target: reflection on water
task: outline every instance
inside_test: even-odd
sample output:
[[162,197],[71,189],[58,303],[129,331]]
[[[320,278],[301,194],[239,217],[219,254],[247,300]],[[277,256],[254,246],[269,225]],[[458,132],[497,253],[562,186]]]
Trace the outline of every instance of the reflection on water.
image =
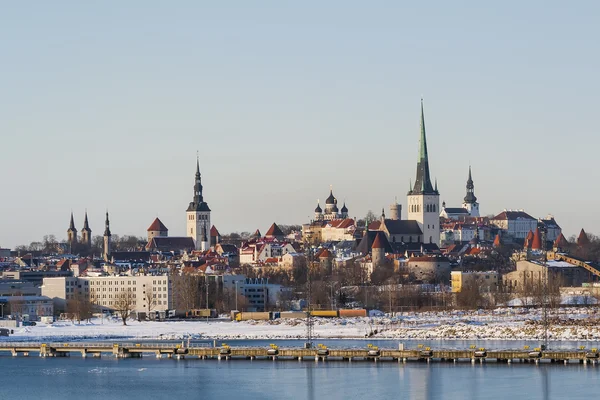
[[1,372],[0,399],[70,399],[103,400],[116,398],[135,399],[213,398],[226,399],[398,399],[497,399],[502,400],[595,398],[600,382],[600,366],[516,363],[511,365],[491,363],[486,364],[427,362],[368,362],[258,361],[234,360],[230,361],[157,359],[149,357],[143,359],[79,358],[0,357]]

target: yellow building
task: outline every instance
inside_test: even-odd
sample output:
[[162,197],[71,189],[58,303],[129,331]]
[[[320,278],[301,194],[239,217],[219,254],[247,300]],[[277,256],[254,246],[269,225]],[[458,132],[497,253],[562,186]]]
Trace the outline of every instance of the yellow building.
[[494,292],[498,287],[499,279],[499,275],[496,271],[474,272],[452,271],[451,274],[451,285],[453,294],[461,292],[461,288],[475,282],[482,292]]

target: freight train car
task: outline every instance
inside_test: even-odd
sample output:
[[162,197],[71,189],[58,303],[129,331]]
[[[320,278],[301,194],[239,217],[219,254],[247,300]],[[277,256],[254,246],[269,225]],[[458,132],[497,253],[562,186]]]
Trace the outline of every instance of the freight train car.
[[339,317],[366,317],[367,313],[365,309],[340,309],[339,312]]

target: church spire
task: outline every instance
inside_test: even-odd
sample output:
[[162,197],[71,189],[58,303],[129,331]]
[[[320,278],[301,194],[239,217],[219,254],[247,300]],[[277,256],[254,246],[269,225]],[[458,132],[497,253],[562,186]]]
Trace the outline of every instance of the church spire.
[[106,212],[105,228],[104,235],[106,237],[110,237],[111,235],[109,218],[108,209]]
[[417,170],[415,184],[410,194],[434,194],[435,192],[431,181],[428,160],[428,156],[425,125],[423,104],[423,100],[421,98],[421,114],[420,133],[419,156],[417,164]]
[[85,212],[84,225],[82,231],[90,231],[88,219],[87,209]]
[[189,205],[187,211],[210,211],[207,204],[204,202],[203,195],[203,187],[201,181],[201,175],[199,165],[199,159],[197,156],[197,166],[195,175],[194,194],[193,201]]
[[474,194],[474,185],[472,177],[471,167],[469,164],[469,169],[468,178],[466,186],[466,195],[464,199],[464,202],[468,204],[472,204],[476,202],[477,200],[476,196]]
[[71,211],[70,221],[69,230],[70,231],[75,231],[76,233],[76,230],[74,222],[73,212]]

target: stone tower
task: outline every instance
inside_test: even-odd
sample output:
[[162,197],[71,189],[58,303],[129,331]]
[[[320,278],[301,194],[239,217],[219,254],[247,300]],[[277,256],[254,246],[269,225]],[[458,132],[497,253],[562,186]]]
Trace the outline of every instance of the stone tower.
[[110,254],[111,250],[111,233],[109,223],[109,216],[108,211],[106,212],[105,229],[103,239],[104,239],[103,250],[103,259],[108,262]]
[[474,217],[480,217],[479,208],[479,203],[477,202],[477,198],[474,194],[474,185],[471,170],[471,166],[469,166],[469,170],[467,183],[466,188],[466,195],[462,206],[469,211],[469,214]]
[[428,160],[428,155],[423,106],[423,102],[421,99],[421,115],[420,134],[419,157],[417,164],[416,178],[414,186],[408,193],[407,197],[408,219],[417,221],[423,233],[423,243],[434,243],[439,245],[440,241],[439,212],[439,193],[437,189],[437,182],[435,189],[431,181]]
[[373,268],[379,267],[384,264],[385,258],[385,247],[381,238],[381,235],[384,235],[384,232],[378,231],[373,241],[371,251]]
[[91,248],[91,234],[92,232],[89,226],[87,211],[85,211],[84,225],[81,232],[81,243],[88,248]]
[[400,220],[401,218],[401,212],[402,206],[396,202],[398,201],[396,199],[390,206],[390,219],[393,220]]
[[[202,238],[203,232],[208,231],[211,225],[210,216],[211,211],[208,205],[203,198],[203,187],[201,183],[201,176],[199,166],[199,160],[197,160],[197,168],[195,176],[194,193],[193,201],[189,203],[186,213],[187,219],[186,223],[187,227],[187,237],[193,237],[197,250],[200,250],[202,246]],[[210,239],[210,235],[207,238],[207,247],[210,248],[211,244]]]
[[69,227],[67,231],[67,241],[70,248],[69,250],[71,253],[76,246],[78,238],[77,237],[77,231],[75,227],[73,215],[71,211],[70,223]]

